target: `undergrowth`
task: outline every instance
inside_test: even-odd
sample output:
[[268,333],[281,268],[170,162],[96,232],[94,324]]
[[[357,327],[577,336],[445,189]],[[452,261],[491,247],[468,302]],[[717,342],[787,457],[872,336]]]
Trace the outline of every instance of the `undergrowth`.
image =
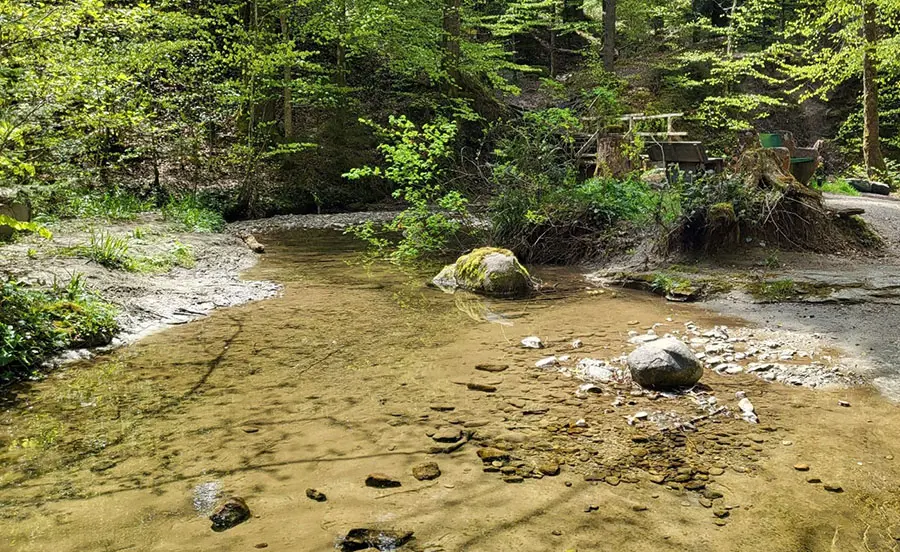
[[221,213],[210,208],[194,196],[187,196],[174,199],[164,206],[162,210],[165,219],[177,223],[183,230],[191,232],[202,232],[213,233],[222,231],[225,225],[225,221]]
[[108,343],[119,327],[115,319],[117,310],[114,306],[104,302],[86,288],[81,276],[75,276],[65,283],[56,282],[48,289],[33,288],[14,280],[3,281],[0,285],[0,369],[0,379],[8,380],[26,376],[50,355],[67,348],[96,346]]

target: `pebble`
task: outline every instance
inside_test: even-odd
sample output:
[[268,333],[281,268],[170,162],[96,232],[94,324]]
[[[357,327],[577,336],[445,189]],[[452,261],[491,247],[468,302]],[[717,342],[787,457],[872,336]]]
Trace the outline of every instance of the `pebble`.
[[489,447],[485,447],[478,450],[477,453],[478,457],[484,462],[504,461],[509,459],[509,453],[500,449]]
[[783,440],[782,443],[783,446],[789,446],[793,445],[793,442],[789,440]]
[[819,477],[811,476],[806,479],[806,482],[812,484],[816,484],[821,483],[821,479]]
[[724,469],[717,467],[712,467],[707,471],[709,471],[709,475],[717,476],[725,474],[724,473]]
[[823,487],[826,491],[836,493],[842,493],[843,491],[842,487],[838,484],[834,483],[826,483]]
[[489,393],[497,392],[497,387],[492,385],[475,382],[470,382],[466,384],[466,385],[469,390],[478,391]]
[[447,412],[452,411],[456,408],[455,407],[450,405],[445,405],[435,404],[428,407],[432,410],[440,412]]
[[838,405],[842,407],[849,407],[851,406],[849,402],[840,400],[842,401],[838,401]]
[[246,427],[243,427],[242,430],[246,433],[251,434],[259,432],[259,428],[250,426]]
[[549,356],[551,357],[546,357],[541,359],[535,363],[535,367],[543,369],[552,367],[557,364],[557,357],[553,356]]
[[525,480],[522,476],[516,475],[510,475],[506,477],[504,477],[503,481],[507,483],[521,483]]
[[588,513],[599,510],[599,506],[594,504],[590,504],[586,506],[585,507],[583,512]]
[[311,488],[305,490],[306,496],[310,499],[319,502],[323,502],[327,500],[326,495],[315,489]]
[[582,347],[584,342],[580,339],[576,339],[570,343],[573,349],[578,349]]
[[638,512],[647,511],[649,508],[645,505],[633,505],[632,508],[633,511]]
[[793,466],[795,470],[803,472],[808,471],[809,471],[810,467],[808,464],[802,463],[798,463]]
[[398,480],[387,475],[379,473],[373,473],[366,476],[365,485],[369,487],[380,488],[392,488],[401,486],[401,482]]
[[521,345],[525,348],[536,349],[540,349],[544,348],[544,344],[540,338],[536,336],[531,336],[525,338],[521,340]]
[[434,480],[441,476],[441,470],[436,462],[427,462],[419,464],[412,467],[412,474],[414,478],[420,481]]
[[264,549],[268,547],[268,544],[263,542],[264,543],[258,543],[254,545],[254,548],[259,549]]
[[224,502],[209,518],[212,523],[212,530],[218,532],[224,531],[237,525],[249,519],[251,514],[246,502],[241,497],[231,497]]

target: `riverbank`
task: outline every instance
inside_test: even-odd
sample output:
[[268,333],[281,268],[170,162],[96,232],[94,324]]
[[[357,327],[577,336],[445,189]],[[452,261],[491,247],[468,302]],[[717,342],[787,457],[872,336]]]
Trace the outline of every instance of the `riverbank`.
[[[239,275],[257,263],[258,257],[236,236],[229,233],[189,232],[166,220],[158,213],[144,213],[129,221],[82,220],[57,222],[48,226],[54,235],[50,240],[34,236],[27,236],[0,247],[0,273],[23,283],[43,287],[77,277],[102,300],[117,307],[119,331],[107,347],[115,347],[134,342],[155,331],[183,324],[207,315],[215,309],[229,307],[267,298],[278,293],[280,286],[270,282],[244,280]],[[97,351],[80,349],[66,351],[49,363],[56,364],[89,357]]]

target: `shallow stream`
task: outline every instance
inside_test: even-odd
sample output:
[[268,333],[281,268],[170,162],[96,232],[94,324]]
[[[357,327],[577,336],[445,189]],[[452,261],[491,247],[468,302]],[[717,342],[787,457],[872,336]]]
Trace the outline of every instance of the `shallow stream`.
[[[448,295],[425,286],[428,270],[405,272],[384,264],[362,264],[356,243],[336,233],[303,231],[263,237],[268,252],[246,278],[281,282],[284,294],[274,299],[219,311],[210,317],[163,332],[89,363],[71,365],[42,381],[21,385],[6,398],[0,420],[0,550],[92,551],[329,550],[351,528],[376,526],[416,532],[406,550],[454,551],[647,550],[895,550],[900,536],[900,482],[895,456],[899,456],[897,407],[865,388],[819,391],[791,388],[743,374],[727,378],[709,372],[703,382],[724,402],[742,390],[753,399],[762,420],[758,426],[734,419],[717,420],[678,439],[677,449],[659,445],[660,457],[690,456],[693,473],[723,496],[708,508],[703,493],[651,482],[652,476],[632,477],[639,441],[625,415],[639,408],[677,411],[676,399],[637,397],[610,386],[594,397],[576,398],[577,380],[533,367],[544,353],[520,348],[521,338],[538,334],[548,345],[548,354],[570,353],[573,339],[584,341],[578,355],[609,359],[629,351],[628,331],[647,328],[682,329],[688,320],[704,327],[741,322],[639,293],[589,290],[577,270],[536,268],[548,291],[524,301],[490,301],[462,294]],[[510,484],[485,469],[475,452],[481,444],[503,443],[527,460],[553,454],[562,467],[560,475]],[[217,501],[232,495],[244,497],[254,517],[226,532],[212,532],[207,517]],[[450,454],[429,454],[435,430],[461,428],[474,439]],[[443,474],[434,481],[418,481],[410,475],[412,465],[434,460]],[[376,490],[363,485],[367,475],[378,471],[399,479],[402,487]],[[597,481],[585,466],[609,466],[614,455],[622,470]],[[473,368],[486,363],[510,365],[503,373],[484,373]],[[806,480],[814,477],[842,486],[836,494]],[[306,498],[308,487],[327,494],[325,503]],[[581,418],[590,429],[585,435],[567,425]],[[473,382],[497,388],[488,394],[466,386]],[[810,471],[795,471],[797,462],[811,465]]]

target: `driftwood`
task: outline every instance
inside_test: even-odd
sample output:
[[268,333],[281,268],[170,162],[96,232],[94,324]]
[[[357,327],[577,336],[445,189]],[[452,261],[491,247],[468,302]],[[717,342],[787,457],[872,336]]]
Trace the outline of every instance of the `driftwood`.
[[240,237],[244,242],[252,251],[256,253],[261,254],[265,252],[265,246],[258,241],[256,239],[252,234],[247,234]]

